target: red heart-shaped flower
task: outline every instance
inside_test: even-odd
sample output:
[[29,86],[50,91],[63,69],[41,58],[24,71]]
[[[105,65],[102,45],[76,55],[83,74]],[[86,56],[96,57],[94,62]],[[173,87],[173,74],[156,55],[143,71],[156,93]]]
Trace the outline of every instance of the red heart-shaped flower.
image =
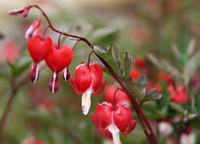
[[52,47],[48,55],[45,59],[45,61],[48,66],[53,72],[57,72],[57,73],[59,72],[69,65],[71,61],[73,56],[73,52],[71,48],[67,45],[65,44],[61,45],[58,49],[58,46],[54,43],[53,42]]
[[52,43],[52,41],[50,37],[45,37],[43,38],[42,39],[40,35],[36,35],[34,36],[28,40],[28,49],[31,56],[33,60],[34,60],[32,69],[30,75],[32,82],[34,82],[34,84],[39,77],[39,65],[40,61],[42,61],[47,56],[51,49]]
[[41,61],[47,56],[51,49],[52,43],[52,41],[50,37],[45,37],[42,39],[40,35],[35,35],[35,36],[29,39],[28,42],[28,49],[31,56],[35,62],[39,62]]
[[73,52],[71,48],[67,45],[64,44],[58,47],[55,43],[52,43],[52,47],[49,54],[48,55],[45,59],[45,61],[49,68],[53,71],[53,75],[49,83],[49,89],[50,89],[52,93],[54,93],[58,90],[59,86],[58,73],[69,65],[71,61],[73,56]]

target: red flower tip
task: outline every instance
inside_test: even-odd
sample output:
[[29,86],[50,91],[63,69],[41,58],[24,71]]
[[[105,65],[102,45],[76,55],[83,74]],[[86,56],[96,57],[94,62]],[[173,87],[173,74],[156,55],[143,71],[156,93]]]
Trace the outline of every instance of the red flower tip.
[[148,84],[146,88],[148,91],[155,87],[158,88],[154,91],[161,91],[162,87],[159,85],[155,86],[157,85],[153,82],[152,82]]
[[115,93],[116,89],[118,88],[113,85],[108,85],[110,86],[107,86],[104,92],[104,100],[108,102],[108,103],[112,103],[113,105],[114,96],[114,92],[115,94],[115,103],[121,104],[123,103],[129,106],[131,105],[130,99],[129,99],[128,95],[124,92],[120,90],[116,90],[118,91]]
[[71,76],[70,72],[69,71],[68,67],[67,67],[63,70],[62,75],[63,79],[66,81],[68,81]]
[[52,77],[49,83],[49,88],[52,93],[56,93],[59,88],[59,85],[58,74],[54,72]]
[[33,83],[35,83],[39,78],[39,65],[40,63],[34,61],[33,64],[32,70],[31,70],[30,74],[30,78]]

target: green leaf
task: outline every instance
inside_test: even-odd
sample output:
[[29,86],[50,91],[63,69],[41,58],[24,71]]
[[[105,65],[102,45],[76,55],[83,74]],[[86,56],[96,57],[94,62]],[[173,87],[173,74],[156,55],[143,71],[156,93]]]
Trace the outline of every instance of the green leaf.
[[162,92],[155,91],[155,93],[154,91],[151,95],[147,95],[144,99],[143,102],[148,101],[153,101],[160,100],[163,96],[162,97]]
[[184,110],[181,106],[181,105],[171,101],[170,103],[169,101],[169,105],[172,106],[170,107],[180,114],[184,116]]
[[186,85],[187,85],[191,77],[197,70],[197,69],[200,65],[200,52],[197,53],[192,57],[188,60],[184,68],[183,73],[184,81]]
[[118,48],[113,44],[109,45],[109,46],[107,50],[103,47],[99,45],[93,45],[93,49],[96,54],[103,59],[104,59],[104,60],[114,71],[120,78],[121,79],[123,79],[119,62],[119,59],[117,55],[119,54],[117,54]]
[[27,62],[21,65],[16,68],[13,75],[14,77],[18,76],[22,73],[29,67],[32,62],[30,61]]
[[196,39],[194,38],[192,38],[189,43],[187,50],[187,51],[188,56],[191,56],[194,52],[196,43]]
[[146,85],[147,81],[147,76],[146,75],[142,75],[137,82],[137,86],[140,87]]
[[133,59],[131,55],[129,53],[125,52],[124,55],[124,76],[123,74],[124,79],[127,79],[129,76],[133,67]]
[[170,100],[171,98],[167,91],[167,83],[163,80],[162,79],[161,84],[162,90],[163,98],[157,102],[158,109],[160,109],[167,108]]
[[199,112],[200,112],[200,86],[196,94],[195,99],[195,105],[198,113]]
[[148,92],[147,95],[151,95],[157,88],[158,87],[153,87],[155,88],[151,88]]

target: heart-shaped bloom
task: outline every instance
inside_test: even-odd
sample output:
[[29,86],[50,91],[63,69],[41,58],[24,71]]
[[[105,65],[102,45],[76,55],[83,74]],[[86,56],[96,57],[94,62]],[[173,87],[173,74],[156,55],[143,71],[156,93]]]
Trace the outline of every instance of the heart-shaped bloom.
[[119,136],[119,132],[121,132],[123,134],[128,134],[135,128],[136,124],[136,120],[132,120],[132,114],[130,109],[127,105],[123,104],[117,104],[115,107],[115,109],[113,109],[113,105],[110,103],[104,102],[101,104],[96,105],[95,114],[91,113],[91,117],[92,121],[97,129],[108,136],[112,134],[113,142],[115,144],[121,144],[121,142]]
[[[108,85],[110,86],[107,86],[104,92],[104,96],[105,98],[104,100],[109,103],[112,103],[113,105],[114,97],[114,93],[115,95],[115,103],[121,104],[123,103],[129,106],[131,105],[131,102],[127,94],[124,92],[118,89],[117,91],[117,87],[113,85]],[[115,92],[116,90],[116,94]]]
[[93,63],[88,66],[87,64],[83,64],[76,67],[75,72],[75,80],[72,76],[70,79],[70,83],[76,94],[83,94],[82,99],[82,110],[85,115],[88,113],[91,103],[90,97],[91,99],[91,94],[95,94],[96,95],[100,94],[104,87],[106,82],[106,80],[101,81],[103,75],[103,71],[100,65]]
[[34,82],[35,83],[39,77],[39,65],[42,60],[46,58],[49,53],[51,49],[52,43],[52,39],[50,37],[46,37],[42,38],[41,37],[40,35],[36,35],[34,36],[28,40],[28,48],[30,55],[32,58],[34,62],[33,63],[33,67],[31,71],[30,75],[32,82]]
[[58,73],[67,67],[71,62],[73,56],[73,52],[71,48],[71,47],[67,46],[69,45],[64,44],[59,47],[54,43],[52,43],[52,47],[48,55],[45,59],[45,61],[49,68],[53,71],[53,75],[49,83],[49,88],[53,94],[54,93],[59,89]]

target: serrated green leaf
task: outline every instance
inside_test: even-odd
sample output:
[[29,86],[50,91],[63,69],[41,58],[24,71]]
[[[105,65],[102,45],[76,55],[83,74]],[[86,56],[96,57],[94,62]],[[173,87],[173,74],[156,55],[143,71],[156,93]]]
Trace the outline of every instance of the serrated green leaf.
[[106,62],[114,71],[120,78],[121,79],[123,79],[120,69],[119,64],[118,66],[118,62],[117,64],[115,59],[114,61],[113,53],[112,50],[113,52],[113,47],[115,47],[116,50],[116,47],[115,46],[111,45],[109,46],[107,50],[103,47],[99,45],[94,45],[93,48],[94,52],[100,57],[106,61]]
[[200,52],[197,53],[192,57],[189,59],[184,68],[183,73],[184,81],[186,85],[187,85],[191,77],[196,71],[197,69],[200,65]]
[[124,76],[123,74],[124,79],[127,79],[129,76],[133,67],[133,59],[131,55],[129,53],[125,52],[124,55]]

